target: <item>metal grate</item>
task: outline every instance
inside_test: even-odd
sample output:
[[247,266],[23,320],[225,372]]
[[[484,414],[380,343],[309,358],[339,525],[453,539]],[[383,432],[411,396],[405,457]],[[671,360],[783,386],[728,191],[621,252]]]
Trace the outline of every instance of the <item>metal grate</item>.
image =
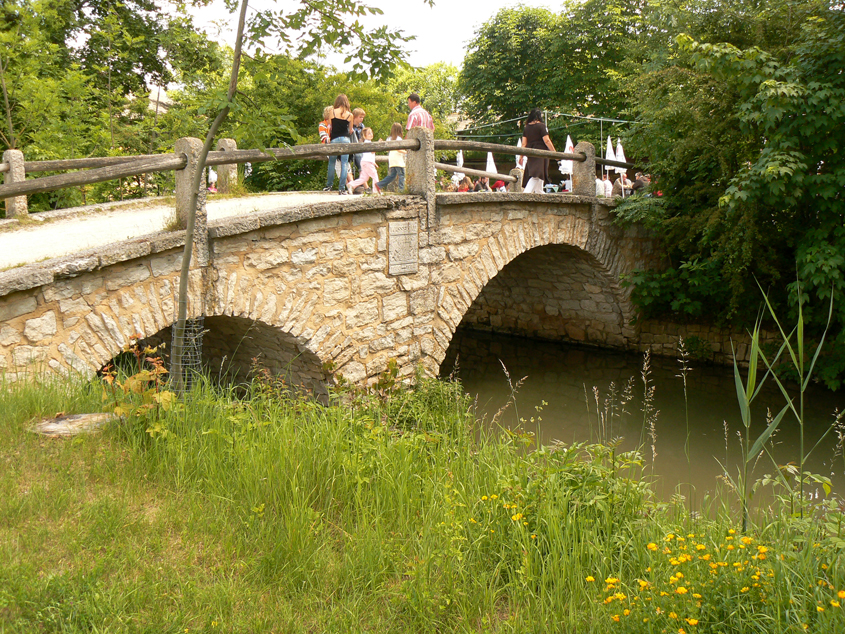
[[[180,382],[173,375],[173,360],[171,357],[171,381],[176,385],[181,385],[184,392],[190,391],[197,376],[202,370],[202,340],[204,332],[204,316],[186,320],[182,344],[182,365],[181,369],[182,381]],[[175,323],[172,329],[171,353],[178,348],[178,329]]]

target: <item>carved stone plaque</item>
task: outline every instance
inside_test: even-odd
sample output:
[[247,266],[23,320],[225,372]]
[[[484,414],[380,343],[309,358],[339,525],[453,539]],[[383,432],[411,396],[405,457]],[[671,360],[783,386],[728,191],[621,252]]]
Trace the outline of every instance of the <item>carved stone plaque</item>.
[[389,221],[388,226],[389,241],[388,245],[389,275],[398,275],[413,274],[418,272],[418,219],[401,221]]

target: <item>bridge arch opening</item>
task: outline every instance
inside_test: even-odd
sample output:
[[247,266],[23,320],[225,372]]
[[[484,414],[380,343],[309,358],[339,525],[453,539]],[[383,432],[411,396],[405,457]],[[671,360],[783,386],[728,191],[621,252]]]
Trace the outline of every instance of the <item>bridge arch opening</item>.
[[[575,246],[552,244],[529,249],[504,266],[481,290],[463,317],[458,329],[489,331],[545,340],[569,342],[607,347],[625,347],[625,319],[621,301],[622,293],[614,279],[593,255]],[[457,351],[453,342],[441,367],[448,370]]]
[[[202,346],[203,368],[213,381],[228,382],[248,380],[254,369],[267,370],[272,376],[280,378],[293,388],[306,390],[322,398],[326,393],[326,377],[321,359],[293,335],[259,321],[229,316],[210,316],[204,318]],[[145,339],[141,344],[154,346],[164,343],[163,355],[168,362],[173,327],[168,327]]]

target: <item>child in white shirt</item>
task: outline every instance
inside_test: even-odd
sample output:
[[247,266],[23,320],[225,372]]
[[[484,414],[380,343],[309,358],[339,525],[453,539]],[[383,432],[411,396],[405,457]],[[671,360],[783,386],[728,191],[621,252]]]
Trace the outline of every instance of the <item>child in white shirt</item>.
[[[366,184],[372,178],[374,186],[378,179],[378,175],[375,156],[375,152],[361,152],[361,169],[359,178],[348,183],[347,186],[349,193],[353,193],[356,188]],[[364,128],[362,135],[365,144],[372,142],[373,136],[373,132],[371,128]]]

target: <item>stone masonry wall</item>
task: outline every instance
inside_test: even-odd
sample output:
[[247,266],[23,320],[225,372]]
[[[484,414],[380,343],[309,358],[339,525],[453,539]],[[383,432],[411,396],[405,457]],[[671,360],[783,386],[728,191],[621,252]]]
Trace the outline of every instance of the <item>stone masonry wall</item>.
[[623,316],[616,297],[619,293],[618,285],[608,278],[590,255],[573,247],[551,245],[532,250],[519,256],[489,282],[476,299],[464,318],[463,324],[467,327],[552,340],[588,343],[611,347],[624,347]]

